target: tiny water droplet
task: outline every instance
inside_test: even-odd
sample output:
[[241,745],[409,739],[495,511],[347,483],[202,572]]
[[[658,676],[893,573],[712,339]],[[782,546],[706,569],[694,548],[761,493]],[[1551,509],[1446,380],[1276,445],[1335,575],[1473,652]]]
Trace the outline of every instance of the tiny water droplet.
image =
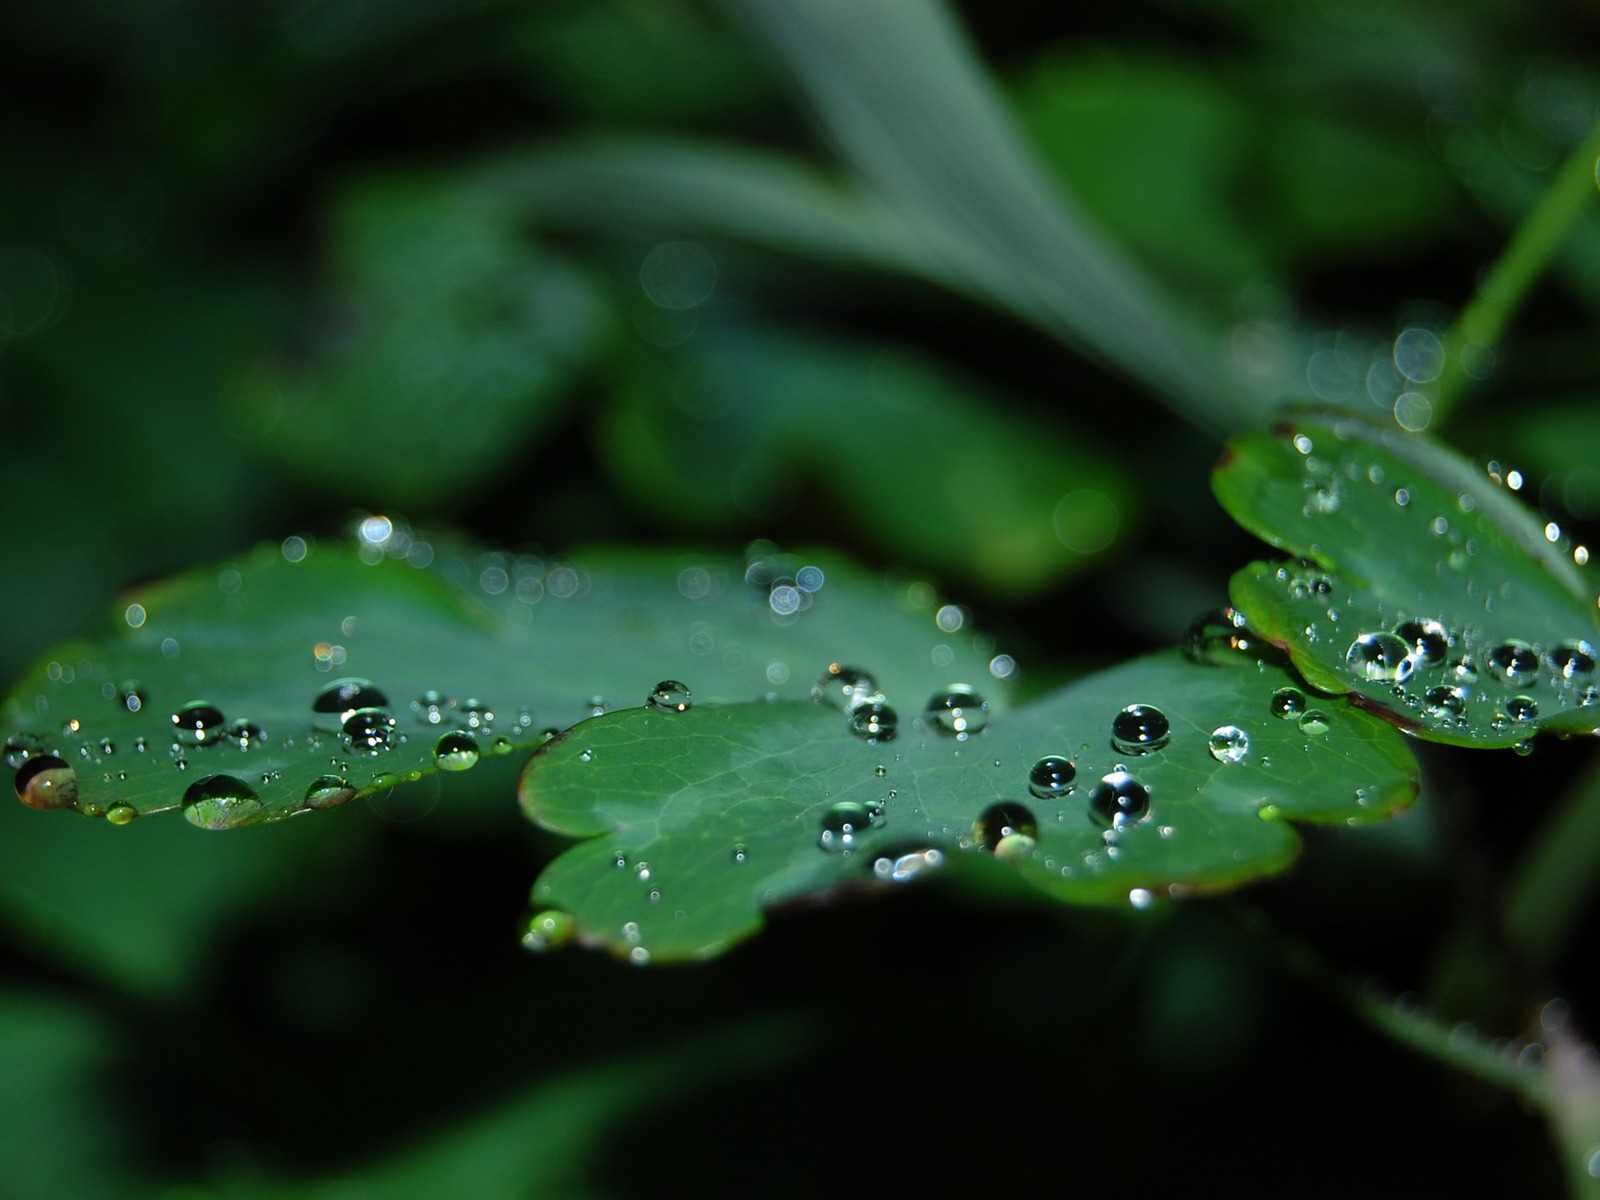
[[578,756],[579,762],[588,763],[594,761],[595,755],[593,749],[585,748]]
[[898,718],[895,710],[886,704],[874,702],[863,705],[850,714],[849,719],[851,732],[871,743],[886,742],[894,739],[897,730]]
[[875,776],[881,778],[886,776],[887,772],[886,766],[880,764],[875,767],[874,772]]
[[989,704],[970,688],[963,685],[956,685],[929,698],[923,714],[925,720],[937,733],[962,740],[982,731],[987,724]]
[[843,666],[836,662],[829,665],[812,689],[813,702],[828,704],[850,714],[869,705],[885,703],[885,698],[873,676],[863,670]]
[[204,829],[226,830],[254,823],[262,819],[263,810],[256,792],[242,781],[232,776],[219,774],[201,777],[187,788],[181,803],[182,813],[191,824]]
[[1236,764],[1245,760],[1249,752],[1250,743],[1248,734],[1238,726],[1224,725],[1213,730],[1208,739],[1208,750],[1213,758],[1222,763]]
[[1170,740],[1170,724],[1166,715],[1154,706],[1136,703],[1126,706],[1112,719],[1111,746],[1121,754],[1142,755],[1163,749]]
[[1348,666],[1357,677],[1365,680],[1403,683],[1414,671],[1416,662],[1406,641],[1392,633],[1380,632],[1370,633],[1359,634],[1347,650],[1346,661]]
[[120,802],[110,805],[105,812],[105,818],[108,823],[114,826],[124,826],[130,823],[139,815],[137,809],[130,804]]
[[348,802],[355,794],[355,789],[351,787],[347,780],[337,775],[327,774],[319,777],[310,784],[305,793],[303,802],[306,808],[317,809],[331,808]]
[[1409,648],[1410,655],[1422,666],[1436,666],[1444,661],[1452,640],[1448,631],[1442,623],[1434,619],[1421,618],[1407,621],[1397,626],[1394,632]]
[[973,838],[981,848],[991,853],[999,854],[1004,846],[1012,856],[1032,849],[1038,838],[1037,818],[1027,807],[1013,802],[1000,802],[985,808],[975,821],[973,827]]
[[130,713],[139,712],[145,707],[148,701],[147,694],[136,681],[127,681],[118,686],[118,702]]
[[1285,687],[1275,691],[1271,697],[1270,710],[1273,716],[1283,719],[1299,716],[1307,708],[1307,698],[1299,688]]
[[734,846],[733,853],[733,860],[735,864],[742,864],[746,862],[748,857],[748,848],[744,843],[739,843]]
[[675,680],[663,680],[657,684],[647,699],[648,706],[659,711],[671,713],[682,713],[688,711],[692,705],[691,692],[687,686]]
[[1486,659],[1490,672],[1497,678],[1509,683],[1519,683],[1530,680],[1536,675],[1538,668],[1538,655],[1528,643],[1514,639],[1510,639],[1487,652]]
[[171,716],[171,720],[181,741],[191,745],[198,745],[214,739],[226,720],[223,713],[213,705],[202,701],[188,703]]
[[456,699],[431,688],[410,703],[410,708],[422,723],[433,726],[444,723],[450,710],[458,706]]
[[22,803],[31,808],[45,810],[77,807],[77,779],[75,771],[66,761],[56,755],[40,753],[30,757],[18,767],[15,779],[15,790]]
[[534,913],[526,919],[521,935],[521,945],[527,950],[541,952],[559,948],[571,940],[576,930],[576,921],[569,913],[556,909],[546,909]]
[[824,851],[848,853],[853,850],[859,837],[870,829],[880,827],[885,821],[882,804],[871,805],[849,801],[840,801],[830,806],[823,815],[819,844]]
[[252,722],[243,719],[234,721],[229,727],[227,733],[228,738],[236,742],[240,750],[248,750],[263,740],[265,736],[261,728]]
[[346,749],[354,753],[376,754],[390,749],[395,738],[396,720],[388,711],[378,708],[360,708],[350,713],[343,722],[341,729]]
[[1041,758],[1030,768],[1028,786],[1031,795],[1038,799],[1056,799],[1071,792],[1075,786],[1076,766],[1071,760],[1058,756],[1047,756]]
[[108,756],[114,755],[116,750],[115,744],[111,740],[103,737],[98,743],[98,747],[102,754]]
[[454,731],[445,734],[438,739],[434,748],[435,761],[441,769],[454,772],[467,770],[478,763],[480,755],[478,743],[471,734],[463,731]]
[[1150,808],[1150,789],[1125,772],[1120,770],[1104,776],[1089,798],[1089,814],[1100,824],[1113,828],[1119,828],[1147,816]]

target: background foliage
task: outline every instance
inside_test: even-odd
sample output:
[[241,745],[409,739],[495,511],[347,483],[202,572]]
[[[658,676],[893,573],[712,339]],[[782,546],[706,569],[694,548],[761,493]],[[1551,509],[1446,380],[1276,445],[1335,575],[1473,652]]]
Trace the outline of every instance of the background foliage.
[[[1152,3],[1065,19],[1048,5],[962,6],[963,42],[858,41],[875,70],[851,76],[780,14],[681,3],[23,2],[0,12],[0,385],[10,563],[0,601],[0,666],[18,678],[44,646],[87,628],[127,585],[294,534],[328,537],[373,511],[508,546],[684,541],[737,555],[751,537],[826,544],[957,593],[1019,661],[1026,691],[1175,642],[1260,549],[1210,498],[1218,439],[1289,399],[1386,412],[1414,381],[1406,331],[1443,332],[1594,121],[1593,17],[1508,3]],[[765,935],[708,966],[641,971],[589,954],[527,957],[515,942],[531,870],[556,848],[516,813],[514,762],[488,762],[394,802],[210,838],[174,818],[124,828],[0,807],[0,1194],[11,1196],[651,1195],[688,1187],[792,1195],[927,1172],[995,1191],[1087,1186],[1143,1194],[1204,1179],[1273,1194],[1556,1193],[1562,1182],[1549,1127],[1514,1095],[1399,1048],[1309,980],[1296,944],[1383,996],[1421,994],[1446,1029],[1481,1028],[1510,1062],[1597,1002],[1584,970],[1596,915],[1580,898],[1555,937],[1518,924],[1514,864],[1564,797],[1596,789],[1588,746],[1540,742],[1535,753],[1423,751],[1423,802],[1388,826],[1313,832],[1296,872],[1233,905],[1168,905],[1149,913],[1059,911],[1012,890],[918,889],[891,901],[776,912]],[[1580,541],[1600,513],[1594,410],[1600,225],[1588,212],[1495,352],[1454,381],[1448,436],[1469,455],[1517,464],[1537,500]],[[1013,174],[1004,120],[1015,120],[1040,168]],[[1054,218],[1058,187],[1085,223]]]

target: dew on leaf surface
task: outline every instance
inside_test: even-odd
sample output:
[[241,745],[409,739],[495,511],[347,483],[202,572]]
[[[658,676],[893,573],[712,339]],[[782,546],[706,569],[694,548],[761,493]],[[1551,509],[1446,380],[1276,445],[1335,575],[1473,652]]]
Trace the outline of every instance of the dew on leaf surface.
[[1170,722],[1162,711],[1151,705],[1136,703],[1125,707],[1112,719],[1111,744],[1120,754],[1141,755],[1163,749],[1170,740]]
[[45,741],[39,735],[28,733],[20,733],[9,736],[4,745],[4,762],[12,768],[18,768],[31,758],[45,751]]
[[110,825],[117,826],[125,826],[138,817],[138,810],[130,804],[119,802],[111,805],[105,810],[105,818]]
[[860,707],[849,715],[851,733],[872,743],[891,741],[896,736],[898,717],[894,709],[886,704],[875,702]]
[[989,703],[969,687],[956,685],[931,697],[924,708],[923,717],[930,727],[942,735],[962,740],[982,731],[988,720]]
[[1455,721],[1465,718],[1467,711],[1467,698],[1462,689],[1454,686],[1440,685],[1430,689],[1424,696],[1425,712],[1434,719]]
[[309,785],[305,793],[303,801],[305,807],[313,809],[331,808],[348,802],[355,794],[355,789],[341,776],[329,774],[320,776]]
[[1512,720],[1520,722],[1529,722],[1537,720],[1538,714],[1537,702],[1528,696],[1518,695],[1508,699],[1506,706],[1506,713]]
[[470,733],[463,731],[451,731],[438,738],[434,748],[435,761],[441,769],[449,771],[464,771],[476,765],[481,754],[477,741]]
[[1417,665],[1407,642],[1395,634],[1384,632],[1370,632],[1358,635],[1346,652],[1346,663],[1353,673],[1363,680],[1402,683],[1410,677]]
[[386,709],[390,701],[369,679],[348,678],[330,682],[318,692],[312,703],[313,713],[331,718],[326,727],[336,731],[354,713],[363,709]]
[[1119,828],[1147,816],[1150,808],[1150,789],[1130,774],[1119,770],[1103,777],[1089,798],[1089,813],[1099,823],[1110,828]]
[[1579,639],[1564,642],[1550,651],[1548,658],[1552,669],[1564,679],[1572,679],[1579,676],[1592,674],[1596,668],[1596,651],[1594,646],[1586,640]]
[[1444,662],[1452,640],[1448,631],[1442,623],[1430,618],[1408,620],[1395,628],[1394,633],[1407,645],[1409,653],[1419,666],[1436,666]]
[[1307,698],[1299,688],[1286,687],[1274,691],[1270,701],[1270,711],[1276,718],[1287,719],[1299,716],[1307,708]]
[[21,802],[31,808],[42,810],[74,807],[77,803],[77,776],[73,767],[57,755],[40,753],[29,758],[18,767],[15,780],[15,790]]
[[895,883],[907,883],[938,869],[944,862],[943,852],[936,848],[924,848],[903,852],[889,851],[876,857],[872,865],[875,877]]
[[884,704],[885,698],[874,677],[867,672],[835,662],[829,665],[812,689],[812,697],[815,702],[828,704],[850,714],[871,704]]
[[[1008,842],[1012,842],[1013,851],[1031,849],[1038,836],[1037,820],[1032,811],[1025,806],[1014,802],[1001,802],[986,807],[973,824],[973,838],[981,848],[995,854]],[[1014,840],[1026,839],[1027,846],[1020,846]]]
[[1077,767],[1071,760],[1060,756],[1047,756],[1041,758],[1030,768],[1028,786],[1030,793],[1037,799],[1057,799],[1073,790]]
[[686,685],[675,680],[663,680],[657,684],[647,699],[648,706],[658,711],[670,713],[684,713],[692,707],[692,698],[690,690]]
[[1236,764],[1244,761],[1249,753],[1250,740],[1246,731],[1235,725],[1225,725],[1214,729],[1208,738],[1208,749],[1212,757],[1218,761],[1227,764]]
[[225,830],[253,823],[261,818],[263,811],[257,793],[247,784],[231,775],[217,774],[198,779],[187,788],[181,803],[182,814],[192,824],[204,829]]
[[880,827],[885,821],[883,806],[842,800],[830,806],[823,815],[819,846],[827,852],[848,852],[854,848],[859,837],[870,829]]
[[1539,662],[1538,653],[1527,643],[1513,638],[1490,649],[1486,657],[1489,670],[1496,678],[1509,683],[1520,683],[1531,680],[1537,674]]
[[559,909],[546,909],[534,913],[525,921],[521,936],[521,946],[531,951],[547,951],[567,944],[572,938],[576,930],[576,922],[572,915]]
[[263,740],[265,736],[263,730],[253,722],[241,719],[233,722],[227,730],[227,737],[236,743],[241,750],[248,750]]
[[136,681],[126,681],[119,686],[117,696],[118,703],[128,712],[133,713],[141,711],[148,702],[148,695]]
[[1328,732],[1331,723],[1327,714],[1319,709],[1309,709],[1298,719],[1298,726],[1301,731],[1309,735],[1319,736]]
[[196,701],[185,705],[172,715],[171,721],[181,739],[188,744],[197,745],[214,739],[225,721],[224,714],[216,707],[208,702]]
[[362,708],[350,713],[343,722],[341,730],[347,750],[356,753],[376,754],[390,749],[395,739],[396,720],[388,711],[377,708]]

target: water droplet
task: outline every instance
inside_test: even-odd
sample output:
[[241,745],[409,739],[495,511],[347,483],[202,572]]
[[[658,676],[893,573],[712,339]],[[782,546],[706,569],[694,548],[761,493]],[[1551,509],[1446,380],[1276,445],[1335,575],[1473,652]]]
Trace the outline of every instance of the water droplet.
[[131,804],[119,802],[111,805],[105,810],[105,818],[108,823],[114,826],[124,826],[136,819],[139,814],[137,809]]
[[1584,640],[1573,640],[1564,642],[1549,653],[1549,661],[1552,668],[1565,679],[1572,679],[1578,676],[1592,674],[1596,668],[1596,650],[1592,644]]
[[733,853],[733,860],[735,864],[742,864],[746,862],[748,857],[748,848],[744,843],[739,843],[734,846]]
[[541,952],[561,947],[571,940],[576,930],[576,921],[569,913],[556,909],[546,909],[533,914],[526,920],[521,936],[521,944],[527,950]]
[[377,754],[390,749],[395,737],[396,719],[385,710],[377,708],[360,708],[350,713],[343,722],[341,730],[347,750],[357,753]]
[[306,808],[319,809],[331,808],[345,803],[355,795],[355,789],[342,777],[330,774],[318,777],[307,789],[304,796],[304,804]]
[[410,703],[411,709],[422,723],[434,726],[441,724],[445,721],[449,710],[457,706],[457,700],[435,690],[427,690]]
[[1530,680],[1536,675],[1538,668],[1538,655],[1528,643],[1514,639],[1509,639],[1488,652],[1486,658],[1490,672],[1497,678],[1510,683],[1518,683]]
[[1398,626],[1394,632],[1409,648],[1409,653],[1419,666],[1436,666],[1444,661],[1452,640],[1445,626],[1436,620],[1423,618],[1406,621]]
[[1124,708],[1112,719],[1111,744],[1118,752],[1131,755],[1140,755],[1157,751],[1165,747],[1170,739],[1170,724],[1165,714],[1153,706],[1135,703]]
[[491,732],[496,715],[483,701],[470,698],[462,703],[462,717],[467,728],[473,730],[481,730],[487,733]]
[[171,720],[181,740],[193,746],[213,739],[224,723],[225,718],[222,712],[214,706],[205,702],[191,702],[172,715]]
[[15,787],[19,799],[28,807],[41,810],[77,807],[77,778],[74,769],[63,759],[51,754],[38,753],[30,757],[17,768]]
[[875,702],[860,707],[849,715],[851,732],[871,743],[892,741],[896,734],[898,719],[895,710],[886,704]]
[[115,744],[109,739],[103,738],[98,742],[98,747],[102,754],[108,756],[114,755],[116,750]]
[[480,754],[478,744],[471,734],[463,731],[454,731],[445,734],[439,738],[434,747],[435,761],[441,769],[449,771],[464,771],[477,764]]
[[31,758],[45,751],[45,742],[39,735],[28,733],[19,733],[8,737],[4,746],[4,761],[11,769],[19,768]]
[[1256,640],[1246,632],[1243,615],[1229,608],[1211,610],[1196,617],[1191,623],[1186,634],[1185,653],[1190,660],[1203,665],[1229,665],[1241,661],[1242,656],[1257,650]]
[[986,851],[1005,857],[1009,855],[999,853],[1004,846],[1012,856],[1033,848],[1038,836],[1037,822],[1033,813],[1025,806],[1012,802],[1000,802],[988,807],[978,816],[973,826],[973,838]]
[[1299,688],[1285,687],[1275,691],[1271,697],[1270,708],[1272,715],[1281,719],[1286,719],[1299,716],[1307,708],[1307,698]]
[[1150,804],[1150,790],[1125,771],[1116,771],[1102,778],[1090,797],[1089,814],[1102,825],[1118,828],[1148,816]]
[[847,853],[854,849],[858,838],[870,829],[879,827],[885,822],[883,806],[876,804],[871,805],[843,800],[829,807],[823,817],[819,845],[825,851]]
[[241,780],[231,776],[218,774],[199,778],[187,789],[181,803],[182,814],[192,824],[204,829],[222,830],[235,828],[260,821],[264,814],[256,792]]
[[1402,683],[1412,674],[1416,664],[1406,641],[1392,633],[1361,633],[1352,643],[1347,652],[1346,661],[1352,672],[1363,680]]
[[989,705],[969,687],[956,685],[931,697],[924,709],[923,718],[937,733],[963,740],[981,731],[987,725]]
[[134,681],[127,681],[118,686],[118,702],[130,713],[141,711],[147,703],[147,695],[140,685]]
[[879,878],[895,883],[907,883],[939,868],[944,863],[944,855],[938,848],[925,848],[902,853],[890,852],[880,855],[873,861],[873,874]]
[[1529,722],[1537,720],[1538,714],[1538,705],[1532,698],[1522,695],[1517,695],[1507,701],[1506,713],[1512,720],[1520,722]]
[[1299,717],[1298,726],[1303,733],[1314,736],[1319,736],[1328,732],[1331,723],[1327,713],[1317,709],[1310,709]]
[[1233,725],[1224,725],[1213,730],[1208,739],[1208,749],[1213,758],[1220,762],[1228,764],[1236,764],[1245,760],[1249,752],[1249,736],[1243,729]]
[[875,767],[874,772],[875,776],[881,778],[887,776],[887,768],[882,764],[880,764]]
[[234,722],[228,728],[227,735],[230,739],[236,742],[241,750],[248,750],[264,739],[265,735],[260,727],[249,721],[240,719]]
[[864,671],[831,663],[813,688],[812,697],[815,702],[828,704],[850,714],[869,705],[883,705],[885,698],[874,678]]
[[648,706],[659,711],[673,713],[687,712],[692,706],[691,692],[687,686],[675,680],[663,680],[657,684],[647,699]]
[[1467,701],[1464,692],[1459,688],[1447,685],[1440,685],[1429,690],[1424,697],[1425,710],[1428,716],[1441,720],[1458,721],[1465,718],[1467,711]]
[[579,762],[588,763],[594,761],[596,755],[592,749],[586,748],[579,753],[578,758]]
[[1449,668],[1450,675],[1460,684],[1469,685],[1476,683],[1479,677],[1479,670],[1475,659],[1471,655],[1466,655],[1452,663]]
[[1058,756],[1046,756],[1038,760],[1030,769],[1028,786],[1031,794],[1037,799],[1056,799],[1071,792],[1075,787],[1076,766],[1071,760]]
[[383,709],[388,707],[388,699],[371,681],[358,678],[347,678],[330,683],[319,691],[312,703],[313,713],[331,718],[323,727],[336,731],[354,712],[364,709]]

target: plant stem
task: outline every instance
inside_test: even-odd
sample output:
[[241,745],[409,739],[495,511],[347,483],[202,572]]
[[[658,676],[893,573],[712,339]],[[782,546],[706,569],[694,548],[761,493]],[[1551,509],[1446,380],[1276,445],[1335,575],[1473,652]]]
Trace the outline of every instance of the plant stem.
[[1586,138],[1565,161],[1531,213],[1522,222],[1512,240],[1461,313],[1448,337],[1446,362],[1432,398],[1432,420],[1436,426],[1458,402],[1473,376],[1467,365],[1490,351],[1577,221],[1586,210],[1596,189],[1596,169],[1600,156],[1600,122],[1596,123]]
[[1528,966],[1541,973],[1549,969],[1600,882],[1600,758],[1596,758],[1580,776],[1552,817],[1548,819],[1524,852],[1506,887],[1502,920],[1506,939],[1524,956]]

